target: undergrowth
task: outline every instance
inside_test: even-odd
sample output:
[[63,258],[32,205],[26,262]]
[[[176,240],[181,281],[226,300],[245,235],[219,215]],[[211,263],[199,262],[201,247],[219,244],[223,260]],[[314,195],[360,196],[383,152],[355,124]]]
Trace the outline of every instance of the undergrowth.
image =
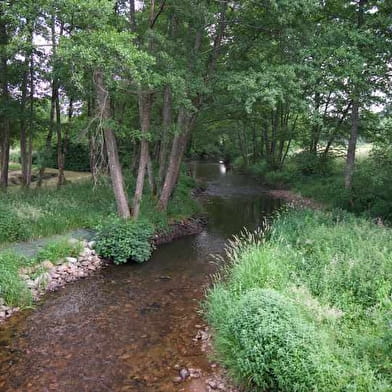
[[261,236],[249,233],[233,241],[228,251],[229,262],[222,270],[213,288],[209,291],[206,304],[206,316],[214,331],[214,345],[217,357],[228,369],[237,382],[255,391],[273,390],[286,391],[388,391],[392,389],[391,368],[392,336],[391,324],[392,313],[392,234],[389,229],[377,226],[369,221],[341,211],[323,212],[304,210],[290,210],[276,217],[271,227]]

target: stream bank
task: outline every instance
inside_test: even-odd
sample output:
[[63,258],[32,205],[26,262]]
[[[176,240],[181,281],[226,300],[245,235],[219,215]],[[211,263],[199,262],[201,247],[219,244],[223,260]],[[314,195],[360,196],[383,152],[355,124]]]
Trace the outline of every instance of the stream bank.
[[254,230],[260,225],[265,217],[280,207],[281,202],[268,196],[266,189],[259,186],[249,177],[226,171],[223,165],[195,163],[193,169],[196,177],[207,185],[202,200],[204,208],[209,218],[207,226],[198,234],[190,235],[160,246],[154,253],[150,261],[142,264],[130,263],[118,266],[109,265],[85,279],[78,280],[47,296],[37,304],[36,309],[19,312],[6,323],[0,326],[0,390],[7,392],[23,391],[36,392],[46,391],[73,392],[129,391],[140,392],[207,391],[213,387],[206,384],[217,371],[216,364],[208,360],[201,344],[206,325],[200,314],[200,303],[204,298],[205,291],[211,283],[210,276],[215,273],[224,259],[220,261],[210,255],[223,254],[226,242],[234,234],[238,234],[245,227],[249,230]]
[[[92,239],[93,235],[91,231],[83,233],[80,231],[75,231],[75,236],[70,237],[68,241],[73,245],[80,246],[81,250],[78,256],[74,257],[70,255],[59,260],[45,260],[33,266],[23,267],[19,269],[19,274],[22,279],[31,293],[31,296],[34,302],[39,301],[46,293],[55,291],[74,281],[85,278],[97,271],[109,265],[110,262],[98,256],[95,251],[95,242],[79,238],[82,236]],[[189,235],[194,235],[200,233],[207,223],[207,218],[203,216],[187,218],[181,221],[170,224],[168,229],[156,233],[151,240],[154,247],[164,244]],[[6,306],[4,299],[0,297],[0,324],[22,309],[19,307]],[[31,258],[35,253],[34,248],[38,249],[46,241],[44,240],[28,243],[27,253]],[[14,245],[11,249],[16,249],[18,245]]]

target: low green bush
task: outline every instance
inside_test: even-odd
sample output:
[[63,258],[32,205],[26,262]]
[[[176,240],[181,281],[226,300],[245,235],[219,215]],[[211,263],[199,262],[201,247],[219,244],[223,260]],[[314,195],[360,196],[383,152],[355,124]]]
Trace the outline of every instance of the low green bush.
[[333,157],[320,155],[306,151],[303,151],[296,154],[291,158],[295,165],[299,173],[306,176],[313,175],[320,175],[325,176],[330,175],[333,169]]
[[[87,144],[71,142],[70,141],[67,145],[66,157],[65,162],[65,170],[86,172],[90,171],[90,163],[89,148]],[[45,154],[42,150],[40,153],[42,157],[46,166],[52,168],[58,168],[57,155],[57,147],[53,146],[50,151],[45,158]]]
[[355,383],[355,391],[371,391],[371,383],[375,381],[372,372],[366,370],[361,373],[348,367],[340,361],[329,345],[330,340],[326,334],[307,318],[300,306],[291,300],[274,290],[268,289],[254,289],[245,293],[236,303],[235,310],[227,319],[224,334],[217,339],[217,348],[226,359],[225,363],[235,378],[243,384],[246,379],[246,387],[256,391],[318,391],[323,392],[342,391],[351,384]]
[[287,185],[291,184],[295,181],[296,175],[293,171],[285,169],[281,169],[283,170],[276,171],[272,171],[272,170],[265,173],[265,181],[269,184],[283,185]]
[[112,261],[117,264],[124,263],[131,259],[139,263],[146,261],[150,258],[153,248],[151,241],[154,231],[154,227],[146,221],[141,220],[137,221],[123,221],[117,220],[100,228],[95,238],[96,242],[95,248],[98,254],[103,257]]
[[264,160],[259,160],[261,161],[252,164],[249,168],[249,172],[253,175],[257,176],[262,177],[268,172],[268,165],[266,161]]
[[[275,217],[272,225],[262,238],[248,235],[234,242],[228,252],[228,260],[213,288],[209,291],[206,304],[206,316],[214,332],[214,342],[217,357],[233,374],[240,384],[248,385],[256,390],[309,391],[328,391],[332,392],[355,391],[388,391],[392,389],[392,331],[390,326],[392,306],[392,233],[390,229],[378,226],[367,220],[340,210],[329,212],[289,209]],[[305,329],[312,339],[303,338],[301,348],[294,343]],[[314,352],[314,340],[320,350]],[[285,352],[291,354],[286,359]]]
[[17,215],[16,211],[14,211],[10,208],[3,206],[0,209],[0,243],[9,242],[19,241],[23,241],[29,238],[30,234],[30,229],[27,223]]

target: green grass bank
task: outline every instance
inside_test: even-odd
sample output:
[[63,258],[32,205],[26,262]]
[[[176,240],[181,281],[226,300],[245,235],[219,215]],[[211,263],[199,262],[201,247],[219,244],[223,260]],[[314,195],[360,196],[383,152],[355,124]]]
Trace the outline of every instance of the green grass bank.
[[269,169],[265,161],[260,161],[247,167],[242,166],[238,161],[236,167],[245,171],[257,177],[271,186],[281,188],[288,188],[301,195],[315,200],[333,208],[341,208],[359,215],[363,215],[368,217],[379,218],[388,223],[392,222],[392,183],[391,179],[392,165],[392,146],[380,147],[366,144],[358,148],[351,192],[344,189],[344,172],[345,160],[343,156],[331,154],[325,157],[321,154],[316,155],[305,151],[296,153],[288,158],[282,169],[273,171]]
[[[132,221],[126,222],[117,219],[115,200],[109,183],[103,182],[95,186],[89,181],[84,181],[68,184],[58,189],[51,187],[27,190],[16,189],[0,195],[0,296],[8,306],[31,306],[31,296],[19,274],[21,268],[34,265],[44,260],[55,262],[67,256],[78,254],[78,250],[65,238],[50,242],[34,258],[27,258],[6,249],[10,244],[69,232],[70,230],[83,228],[97,230],[97,240],[96,249],[99,254],[118,263],[126,262],[130,258],[141,263],[149,258],[153,249],[150,239],[155,232],[165,232],[170,224],[192,216],[200,212],[200,204],[190,196],[195,185],[194,180],[182,174],[166,214],[155,209],[156,200],[147,189],[142,202],[140,217],[137,222]],[[134,181],[127,180],[128,195],[133,195]]]
[[327,392],[360,391],[392,391],[392,280],[392,233],[390,229],[379,227],[367,220],[342,211],[327,212],[291,209],[276,217],[264,235],[248,234],[234,241],[228,249],[228,263],[209,292],[205,306],[206,316],[212,328],[217,359],[226,367],[236,382],[251,391],[323,391]]

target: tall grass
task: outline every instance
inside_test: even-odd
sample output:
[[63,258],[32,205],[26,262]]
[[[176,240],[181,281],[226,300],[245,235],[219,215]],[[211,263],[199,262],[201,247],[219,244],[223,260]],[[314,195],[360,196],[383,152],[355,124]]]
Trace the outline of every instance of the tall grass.
[[[0,195],[0,247],[7,243],[45,237],[56,234],[61,234],[76,228],[93,228],[103,224],[116,215],[116,209],[115,200],[109,183],[103,181],[94,187],[90,181],[84,181],[64,186],[59,189],[53,188],[47,188],[15,191]],[[156,207],[156,200],[148,192],[144,195],[141,210],[141,217],[147,219],[154,225],[160,228],[166,227],[170,220],[177,219],[191,215],[198,211],[198,206],[190,196],[190,191],[193,185],[192,180],[185,176],[181,176],[178,187],[169,206],[168,214],[157,212]],[[129,196],[133,196],[134,180],[128,180],[127,187]]]
[[[95,188],[91,182],[86,181],[67,185],[59,189],[51,188],[34,189],[25,191],[19,190],[0,195],[0,248],[12,242],[29,240],[64,233],[73,229],[90,228],[99,230],[114,224],[119,224],[116,213],[116,207],[114,197],[110,185],[106,182],[101,182]],[[44,260],[57,261],[63,257],[77,255],[80,250],[77,245],[71,245],[66,238],[49,243],[31,260],[12,253],[0,253],[0,296],[9,306],[27,306],[31,304],[31,297],[27,288],[19,275],[19,269],[24,266],[34,264]],[[182,175],[179,180],[178,186],[169,205],[167,214],[156,210],[156,199],[149,193],[147,189],[142,201],[140,222],[153,231],[165,229],[174,220],[179,220],[199,212],[199,205],[190,197],[190,193],[195,184],[191,178]],[[133,179],[127,181],[128,194],[132,197],[134,185]],[[139,255],[141,251],[141,243],[136,242],[135,252]],[[149,242],[150,238],[146,238],[145,246],[151,247]],[[119,240],[114,237],[113,241],[117,244]],[[142,225],[136,227],[142,229]]]
[[[209,293],[206,305],[206,315],[215,332],[215,345],[218,359],[227,366],[238,382],[260,392],[267,389],[286,391],[389,391],[392,387],[392,328],[392,233],[389,229],[377,226],[366,220],[340,211],[324,212],[305,210],[290,210],[277,217],[262,239],[257,236],[250,235],[233,242],[228,254],[230,262],[221,272],[221,276]],[[304,331],[308,331],[311,340],[306,338]]]

